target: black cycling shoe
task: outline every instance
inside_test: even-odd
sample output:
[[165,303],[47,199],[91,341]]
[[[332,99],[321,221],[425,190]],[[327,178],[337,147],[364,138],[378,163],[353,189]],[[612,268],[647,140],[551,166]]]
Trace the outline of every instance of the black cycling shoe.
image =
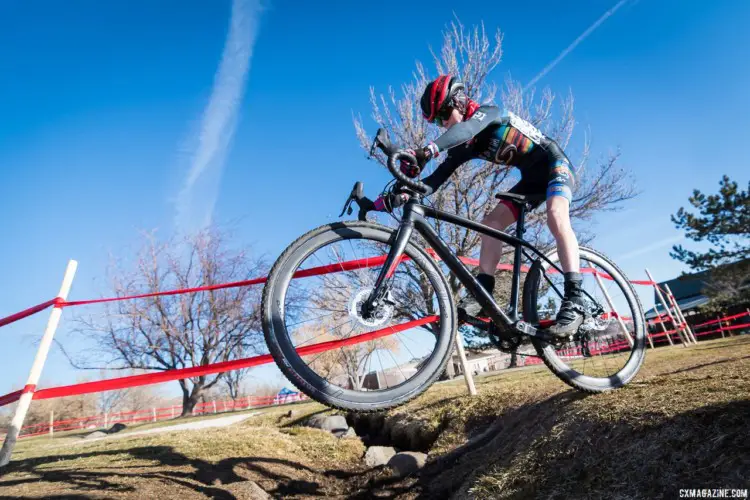
[[564,275],[565,280],[564,285],[565,292],[561,306],[556,317],[556,323],[545,330],[548,333],[561,338],[569,336],[577,332],[584,320],[585,310],[583,304],[581,285],[582,285],[582,277],[580,273],[574,272],[566,272]]
[[558,313],[556,319],[556,323],[545,330],[546,332],[558,337],[567,337],[577,332],[584,320],[584,310],[583,306],[570,300],[564,300]]
[[459,318],[466,317],[472,317],[476,318],[482,315],[483,309],[481,305],[477,302],[473,295],[468,295],[461,299],[457,305],[457,310]]
[[[481,305],[477,301],[473,294],[467,293],[465,297],[461,299],[457,305],[457,309],[459,320],[464,320],[467,318],[476,318],[485,314]],[[477,280],[492,296],[494,288],[495,280],[494,276],[485,274],[480,274],[477,276]]]

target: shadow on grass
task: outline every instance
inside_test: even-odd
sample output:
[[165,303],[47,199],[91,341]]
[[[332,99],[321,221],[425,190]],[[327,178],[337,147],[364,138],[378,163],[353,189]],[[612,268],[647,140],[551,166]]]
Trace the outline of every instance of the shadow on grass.
[[701,364],[696,365],[684,368],[669,372],[665,372],[660,374],[661,376],[678,374],[696,370],[703,368],[741,360],[750,359],[750,355],[747,356],[723,359]]
[[[629,414],[611,413],[596,400],[571,391],[505,412],[469,443],[429,462],[420,475],[399,480],[381,472],[383,468],[366,471],[317,470],[293,460],[253,456],[229,458],[214,463],[186,457],[169,446],[151,446],[43,457],[12,462],[0,478],[0,487],[10,488],[39,483],[64,484],[72,492],[64,498],[80,498],[100,492],[139,495],[142,481],[169,484],[195,492],[215,499],[231,499],[236,497],[227,486],[250,479],[262,484],[273,497],[345,495],[351,499],[412,497],[427,498],[466,498],[471,487],[479,498],[547,498],[614,497],[652,498],[675,494],[679,488],[701,487],[744,488],[748,484],[745,472],[750,466],[750,438],[745,419],[750,413],[750,400],[741,400],[694,409],[668,418],[654,411]],[[83,469],[49,469],[55,462],[122,455],[150,461],[151,465]],[[483,417],[465,422],[467,431],[489,422]],[[24,477],[4,478],[10,473],[21,473]]]
[[[59,485],[71,492],[63,498],[81,498],[103,492],[142,497],[144,484],[157,483],[174,487],[171,496],[179,496],[182,487],[215,499],[236,498],[230,485],[252,479],[275,497],[306,496],[342,496],[353,499],[410,497],[431,498],[467,498],[470,493],[479,498],[615,498],[643,498],[676,497],[680,488],[748,488],[747,471],[750,467],[750,433],[747,426],[750,404],[746,391],[732,401],[676,412],[669,406],[682,400],[658,377],[645,383],[633,383],[624,391],[589,397],[572,390],[496,414],[471,417],[454,430],[472,438],[465,444],[444,455],[430,458],[420,475],[398,480],[385,473],[382,468],[367,470],[320,469],[304,465],[291,457],[280,459],[256,456],[234,457],[215,462],[187,457],[169,446],[149,446],[43,457],[11,462],[0,474],[0,488],[31,487],[36,484]],[[678,387],[698,402],[705,388],[680,377]],[[150,462],[144,466],[107,464],[107,457],[125,456]],[[66,462],[93,457],[102,458],[102,468]],[[691,367],[718,365],[717,370],[729,370],[724,362],[744,360],[747,356]],[[723,390],[728,382],[714,378],[710,390]],[[428,404],[435,407],[452,404],[449,399]]]
[[[63,498],[88,498],[85,493],[103,492],[140,494],[138,484],[147,481],[169,482],[215,499],[233,499],[235,494],[222,487],[249,480],[243,472],[253,473],[250,479],[257,482],[272,481],[275,486],[267,492],[281,498],[293,495],[329,496],[332,482],[338,480],[362,479],[366,476],[360,471],[334,470],[321,471],[292,460],[256,456],[227,458],[214,463],[198,459],[189,458],[168,446],[147,446],[121,450],[108,450],[75,454],[55,455],[11,462],[0,474],[0,488],[10,488],[39,483],[57,484],[62,483],[72,490],[84,493],[80,495],[68,495]],[[49,470],[49,465],[94,457],[101,459],[110,456],[123,456],[153,462],[149,465],[90,467],[94,470],[78,469]],[[25,475],[20,478],[4,478],[13,473]],[[320,480],[309,480],[310,476]]]

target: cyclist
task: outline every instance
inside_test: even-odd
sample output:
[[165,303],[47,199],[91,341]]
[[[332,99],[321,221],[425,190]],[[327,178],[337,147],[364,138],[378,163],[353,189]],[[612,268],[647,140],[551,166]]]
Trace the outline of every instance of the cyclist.
[[[446,130],[440,137],[421,148],[405,150],[417,159],[418,166],[401,161],[401,172],[412,178],[416,177],[428,161],[439,157],[443,151],[447,151],[447,157],[432,174],[423,179],[429,190],[428,195],[435,191],[463,164],[472,159],[480,159],[519,168],[522,178],[508,192],[525,195],[546,194],[546,209],[548,226],[555,239],[564,275],[564,298],[554,324],[545,331],[564,338],[575,332],[583,321],[583,305],[578,242],[571,226],[569,211],[575,180],[571,163],[559,146],[529,123],[510,112],[491,105],[480,105],[466,95],[462,82],[452,75],[442,75],[426,86],[420,104],[424,119]],[[480,253],[478,281],[492,295],[495,283],[494,273],[502,255],[502,241],[483,235]],[[518,217],[517,207],[510,201],[502,200],[482,222],[488,226],[501,230],[514,223]],[[459,314],[476,317],[482,313],[481,307],[472,295],[468,294],[458,304]],[[387,204],[400,205],[408,198],[402,194],[388,198],[378,198],[375,206],[381,209]]]

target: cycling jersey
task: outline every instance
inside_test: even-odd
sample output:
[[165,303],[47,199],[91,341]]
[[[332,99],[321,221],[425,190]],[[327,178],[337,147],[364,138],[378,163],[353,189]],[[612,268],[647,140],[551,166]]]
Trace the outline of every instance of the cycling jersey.
[[[499,164],[504,164],[517,167],[521,173],[521,180],[508,191],[526,195],[546,193],[546,197],[561,196],[571,201],[574,184],[574,174],[569,160],[557,144],[545,136],[531,124],[509,111],[502,111],[494,106],[481,106],[467,114],[467,119],[454,125],[427,147],[437,153],[448,150],[448,157],[423,181],[433,193],[451,176],[459,166],[472,159],[480,159]],[[509,207],[515,211],[515,207],[508,203]]]

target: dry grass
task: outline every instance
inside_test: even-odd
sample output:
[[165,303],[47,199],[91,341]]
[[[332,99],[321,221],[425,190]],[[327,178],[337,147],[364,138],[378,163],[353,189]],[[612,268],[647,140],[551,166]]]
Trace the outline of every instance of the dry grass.
[[[234,498],[231,485],[246,480],[254,480],[263,488],[285,497],[293,492],[313,495],[325,488],[326,494],[345,489],[345,479],[350,470],[358,470],[364,447],[359,439],[338,439],[323,431],[305,428],[279,428],[260,419],[229,427],[185,432],[174,432],[106,441],[53,450],[40,446],[19,450],[17,457],[0,481],[0,495],[28,498],[81,495],[86,498],[205,498]],[[320,405],[306,404],[308,411],[320,410]]]
[[389,418],[407,420],[435,437],[422,475],[399,481],[390,479],[384,469],[367,470],[360,459],[365,449],[359,439],[337,439],[323,432],[294,426],[307,415],[329,410],[315,403],[295,404],[292,419],[283,417],[289,408],[274,408],[233,427],[126,438],[52,449],[41,441],[24,443],[0,481],[0,497],[33,498],[242,498],[238,488],[246,478],[254,481],[276,498],[338,497],[345,498],[397,497],[402,498],[677,498],[679,488],[749,487],[750,443],[747,420],[750,410],[750,336],[701,343],[689,349],[678,347],[649,351],[642,373],[624,390],[587,397],[568,389],[541,366],[477,378],[479,397],[468,398],[462,380],[438,384],[419,399],[390,413]]

